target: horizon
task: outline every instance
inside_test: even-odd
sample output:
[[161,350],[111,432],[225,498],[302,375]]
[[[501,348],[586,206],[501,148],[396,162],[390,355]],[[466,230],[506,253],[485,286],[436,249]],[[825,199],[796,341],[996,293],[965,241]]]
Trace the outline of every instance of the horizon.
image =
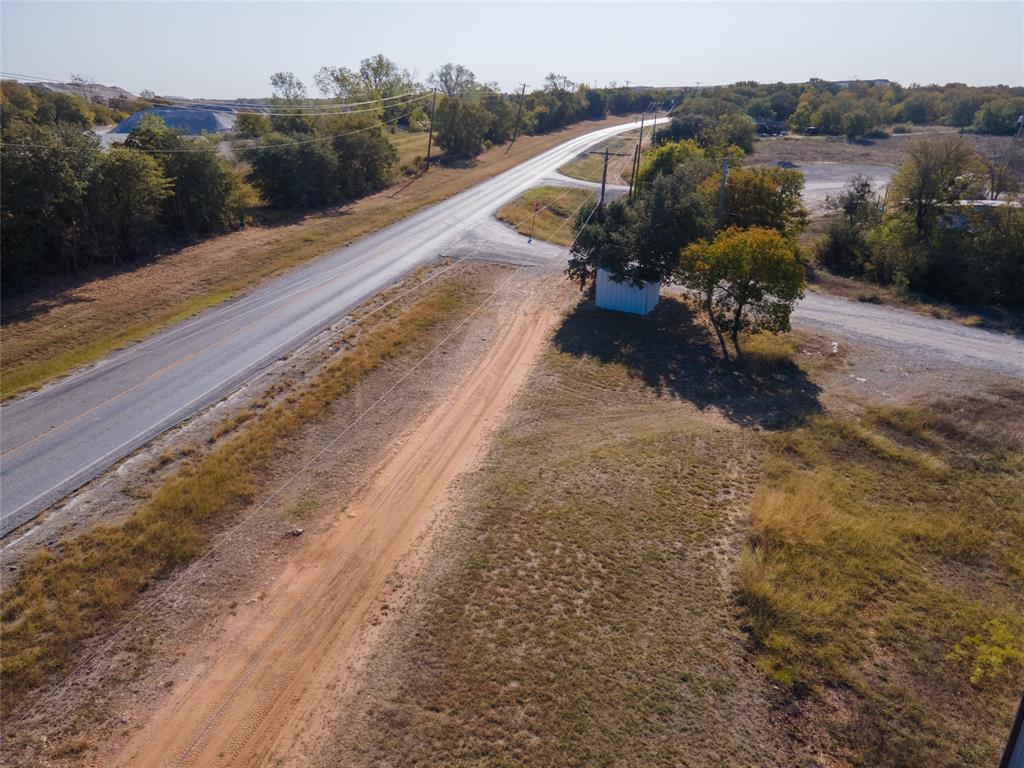
[[[743,81],[800,83],[816,77],[828,81],[887,79],[905,86],[959,83],[975,86],[1024,85],[1024,4],[1003,2],[805,3],[784,2],[588,4],[344,3],[284,2],[242,4],[227,2],[18,2],[2,5],[2,71],[33,79],[69,80],[76,73],[95,83],[188,98],[264,98],[270,93],[269,78],[274,71],[294,71],[314,97],[313,73],[323,65],[357,67],[361,59],[379,52],[393,59],[420,80],[448,60],[465,65],[483,82],[495,82],[507,92],[524,82],[537,89],[549,71],[601,88],[614,83],[660,88],[724,85]],[[489,32],[500,24],[505,45],[494,45]],[[545,55],[525,55],[521,43],[530,35],[529,53],[544,48]],[[606,51],[620,48],[622,60],[613,60]],[[801,45],[780,46],[780,41],[795,38]],[[738,27],[734,20],[741,9],[746,23]],[[632,23],[638,27],[635,37],[626,37]],[[542,8],[544,24],[536,24]],[[953,44],[959,55],[948,56]]]

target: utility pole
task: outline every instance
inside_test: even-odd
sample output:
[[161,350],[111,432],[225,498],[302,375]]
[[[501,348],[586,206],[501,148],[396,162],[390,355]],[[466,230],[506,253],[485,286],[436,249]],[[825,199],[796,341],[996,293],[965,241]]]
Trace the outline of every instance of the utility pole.
[[437,88],[433,89],[432,105],[428,137],[428,144],[426,162],[426,169],[424,173],[429,169],[430,159],[432,144],[432,128],[434,115],[436,111],[436,104]]
[[599,205],[603,206],[605,199],[606,184],[609,159],[609,148],[606,146],[604,154],[604,160],[602,176],[600,201]]
[[632,157],[635,153],[611,153],[607,145],[603,151],[590,151],[585,154],[596,154],[604,156],[604,161],[601,186],[601,191],[600,204],[603,205],[606,195],[606,185],[609,160],[610,156],[623,157]]
[[522,83],[522,87],[513,136],[506,150],[505,154],[508,154],[509,150],[516,139],[518,134],[518,129],[525,96],[525,89],[528,85],[526,83]]
[[641,116],[640,135],[636,149],[631,178],[631,189],[630,194],[632,197],[634,182],[639,170],[641,148],[643,137],[644,123],[646,114],[646,110]]
[[634,156],[632,166],[632,171],[630,179],[629,197],[632,198],[634,193],[634,186],[636,178],[636,171],[639,161],[639,145],[637,145],[634,151]]
[[726,181],[729,169],[728,159],[723,159],[719,195],[718,218],[719,226],[724,225],[725,213],[725,203]]

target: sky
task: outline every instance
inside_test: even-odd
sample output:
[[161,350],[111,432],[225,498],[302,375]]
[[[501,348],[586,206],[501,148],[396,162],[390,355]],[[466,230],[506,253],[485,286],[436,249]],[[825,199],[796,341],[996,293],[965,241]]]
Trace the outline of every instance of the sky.
[[887,78],[903,83],[1024,84],[1024,2],[685,2],[357,3],[335,2],[21,2],[5,0],[0,4],[0,63],[4,72],[64,80],[74,73],[104,84],[198,99],[269,96],[268,76],[278,70],[292,71],[313,90],[313,73],[323,65],[357,66],[363,57],[382,52],[422,78],[448,60],[468,66],[483,81],[495,81],[509,91],[522,82],[539,88],[548,72],[558,72],[577,82],[658,85],[724,84],[742,80],[797,82],[816,76],[824,79]]

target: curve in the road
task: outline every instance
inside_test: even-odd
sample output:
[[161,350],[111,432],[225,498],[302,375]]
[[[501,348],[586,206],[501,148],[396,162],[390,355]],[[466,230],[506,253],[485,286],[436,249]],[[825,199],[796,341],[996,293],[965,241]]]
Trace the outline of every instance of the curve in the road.
[[319,258],[232,301],[201,314],[59,382],[3,406],[0,442],[0,535],[6,535],[155,436],[221,398],[268,364],[337,321],[362,301],[439,254],[490,221],[491,214],[594,144],[635,127],[629,123],[592,132],[567,142],[471,188],[358,241]]

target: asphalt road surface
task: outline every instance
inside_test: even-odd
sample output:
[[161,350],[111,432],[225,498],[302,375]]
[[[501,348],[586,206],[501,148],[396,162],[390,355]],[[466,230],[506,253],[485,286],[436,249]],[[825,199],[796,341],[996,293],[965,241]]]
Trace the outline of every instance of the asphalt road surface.
[[238,299],[205,312],[74,375],[4,406],[0,412],[0,536],[8,533],[160,433],[221,398],[265,366],[338,320],[357,304],[439,254],[462,250],[471,237],[485,250],[488,244],[473,232],[490,224],[494,212],[591,146],[612,135],[636,128],[629,122],[573,139],[497,176],[272,281]]

